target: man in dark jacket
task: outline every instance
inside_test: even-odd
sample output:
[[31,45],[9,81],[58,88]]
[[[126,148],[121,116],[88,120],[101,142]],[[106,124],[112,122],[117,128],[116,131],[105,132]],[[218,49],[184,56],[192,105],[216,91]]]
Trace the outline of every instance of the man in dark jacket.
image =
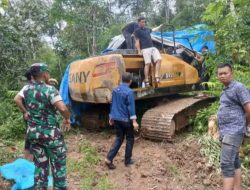
[[116,130],[116,138],[105,160],[106,165],[111,169],[115,169],[115,165],[113,164],[113,160],[120,148],[123,142],[125,135],[126,139],[125,162],[125,167],[132,164],[135,162],[131,159],[132,155],[132,151],[134,142],[134,136],[133,129],[138,130],[138,124],[136,120],[135,105],[134,95],[133,91],[128,87],[132,82],[132,76],[128,73],[124,73],[122,76],[122,83],[118,87],[113,90],[112,95],[112,101],[111,110],[109,115],[110,121],[110,125],[114,125]]
[[126,43],[127,50],[128,49],[134,49],[134,43],[136,42],[134,42],[132,34],[133,34],[135,30],[139,27],[137,23],[136,22],[132,22],[128,24],[122,29],[122,33],[125,39]]

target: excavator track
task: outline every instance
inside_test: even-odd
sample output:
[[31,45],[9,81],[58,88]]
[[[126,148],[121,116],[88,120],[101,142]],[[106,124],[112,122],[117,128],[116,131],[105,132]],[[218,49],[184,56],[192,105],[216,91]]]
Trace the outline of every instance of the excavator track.
[[190,97],[180,97],[180,98],[164,103],[149,110],[145,112],[142,118],[141,125],[142,136],[145,138],[155,140],[160,140],[173,141],[175,132],[188,125],[191,117],[194,116],[199,109],[203,108],[213,101],[215,99],[212,97],[204,97],[200,98]]

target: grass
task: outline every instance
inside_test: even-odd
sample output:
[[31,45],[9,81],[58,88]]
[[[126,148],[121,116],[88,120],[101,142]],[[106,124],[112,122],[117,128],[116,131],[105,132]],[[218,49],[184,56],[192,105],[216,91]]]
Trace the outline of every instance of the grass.
[[117,190],[117,188],[112,185],[108,180],[107,176],[100,176],[95,172],[91,172],[86,175],[81,182],[80,187],[81,190],[93,190],[91,189],[100,190]]
[[79,177],[82,177],[83,175],[81,171],[85,168],[85,164],[83,159],[79,160],[75,160],[75,159],[68,158],[67,161],[67,172],[70,173],[78,173],[80,174]]
[[95,147],[93,146],[85,139],[78,142],[77,152],[82,154],[82,157],[79,159],[68,158],[67,162],[67,166],[68,174],[71,175],[73,174],[75,181],[79,180],[80,182],[80,189],[83,190],[93,190],[91,189],[100,190],[116,190],[116,189],[108,180],[107,176],[105,175],[102,176],[97,172],[93,169],[96,167],[100,164],[101,158],[98,154]]
[[101,158],[100,157],[97,153],[95,147],[91,146],[91,144],[89,143],[84,142],[83,144],[81,143],[78,144],[78,151],[79,153],[83,153],[84,155],[84,159],[86,164],[90,166],[96,165],[100,162]]
[[[80,159],[67,158],[67,170],[69,177],[71,174],[75,181],[79,183],[79,189],[82,190],[93,190],[91,189],[100,190],[117,190],[108,180],[106,175],[101,176],[99,173],[94,170],[100,164],[101,158],[98,154],[95,147],[90,144],[86,139],[83,139],[77,143],[77,152],[83,155]],[[10,162],[16,159],[23,153],[24,147],[24,139],[16,140],[4,140],[0,139],[0,166]],[[75,135],[76,131],[74,131],[71,135]],[[70,133],[67,137],[70,137]]]
[[213,166],[217,169],[219,170],[220,166],[219,161],[220,163],[220,145],[219,141],[215,141],[213,138],[206,134],[205,134],[199,138],[199,144],[201,145],[201,149],[200,151],[203,156],[207,156],[206,157],[208,160],[208,164],[212,165]]
[[118,189],[114,187],[108,180],[107,176],[103,176],[98,180],[100,180],[98,184],[96,189],[99,190],[116,190]]
[[[211,137],[206,134],[205,134],[199,138],[199,142],[201,145],[201,154],[207,158],[209,164],[214,167],[216,168],[217,172],[220,172],[220,144],[218,140],[216,141]],[[249,167],[250,161],[249,157],[249,153],[248,151],[245,155],[240,158],[241,159],[242,167],[241,165],[242,173],[242,178],[243,184],[247,187],[249,187],[250,186],[250,182]],[[242,148],[243,152],[247,150],[246,149],[250,148],[249,144],[241,147],[244,147]]]
[[4,141],[0,139],[0,166],[4,164],[8,163],[16,159],[23,153],[24,147],[24,140],[14,141],[10,141],[4,140]]
[[173,176],[177,176],[179,174],[177,166],[172,162],[165,162],[165,167],[169,173]]

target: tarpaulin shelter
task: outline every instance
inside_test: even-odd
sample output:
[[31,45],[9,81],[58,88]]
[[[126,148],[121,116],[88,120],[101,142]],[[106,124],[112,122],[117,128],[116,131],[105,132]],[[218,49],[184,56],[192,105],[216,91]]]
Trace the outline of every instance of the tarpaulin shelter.
[[[209,30],[207,25],[203,24],[199,24],[182,30],[175,31],[175,37],[176,45],[180,44],[184,46],[189,49],[194,50],[198,52],[201,52],[202,47],[206,45],[211,53],[215,53],[215,48],[214,35],[213,31]],[[167,46],[173,47],[174,46],[173,37],[173,31],[169,32],[157,32],[152,32],[151,35],[152,41],[156,43],[161,43],[163,39],[163,44]],[[103,53],[118,49],[121,49],[123,45],[125,42],[123,35],[120,35],[113,37],[108,47],[101,53]]]

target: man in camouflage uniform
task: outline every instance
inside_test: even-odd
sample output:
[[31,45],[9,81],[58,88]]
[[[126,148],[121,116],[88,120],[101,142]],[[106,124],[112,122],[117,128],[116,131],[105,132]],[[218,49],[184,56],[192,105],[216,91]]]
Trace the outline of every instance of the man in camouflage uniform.
[[28,122],[27,137],[31,144],[31,151],[34,157],[34,162],[36,167],[35,174],[35,188],[39,190],[47,189],[48,184],[49,164],[50,162],[53,177],[54,189],[57,190],[62,190],[67,189],[66,176],[66,147],[56,114],[56,108],[61,113],[64,118],[62,128],[64,130],[68,130],[70,126],[69,119],[70,115],[68,110],[58,92],[53,86],[47,85],[49,78],[48,66],[42,63],[32,64],[30,70],[34,80],[24,89],[24,97],[26,108],[28,112]]

